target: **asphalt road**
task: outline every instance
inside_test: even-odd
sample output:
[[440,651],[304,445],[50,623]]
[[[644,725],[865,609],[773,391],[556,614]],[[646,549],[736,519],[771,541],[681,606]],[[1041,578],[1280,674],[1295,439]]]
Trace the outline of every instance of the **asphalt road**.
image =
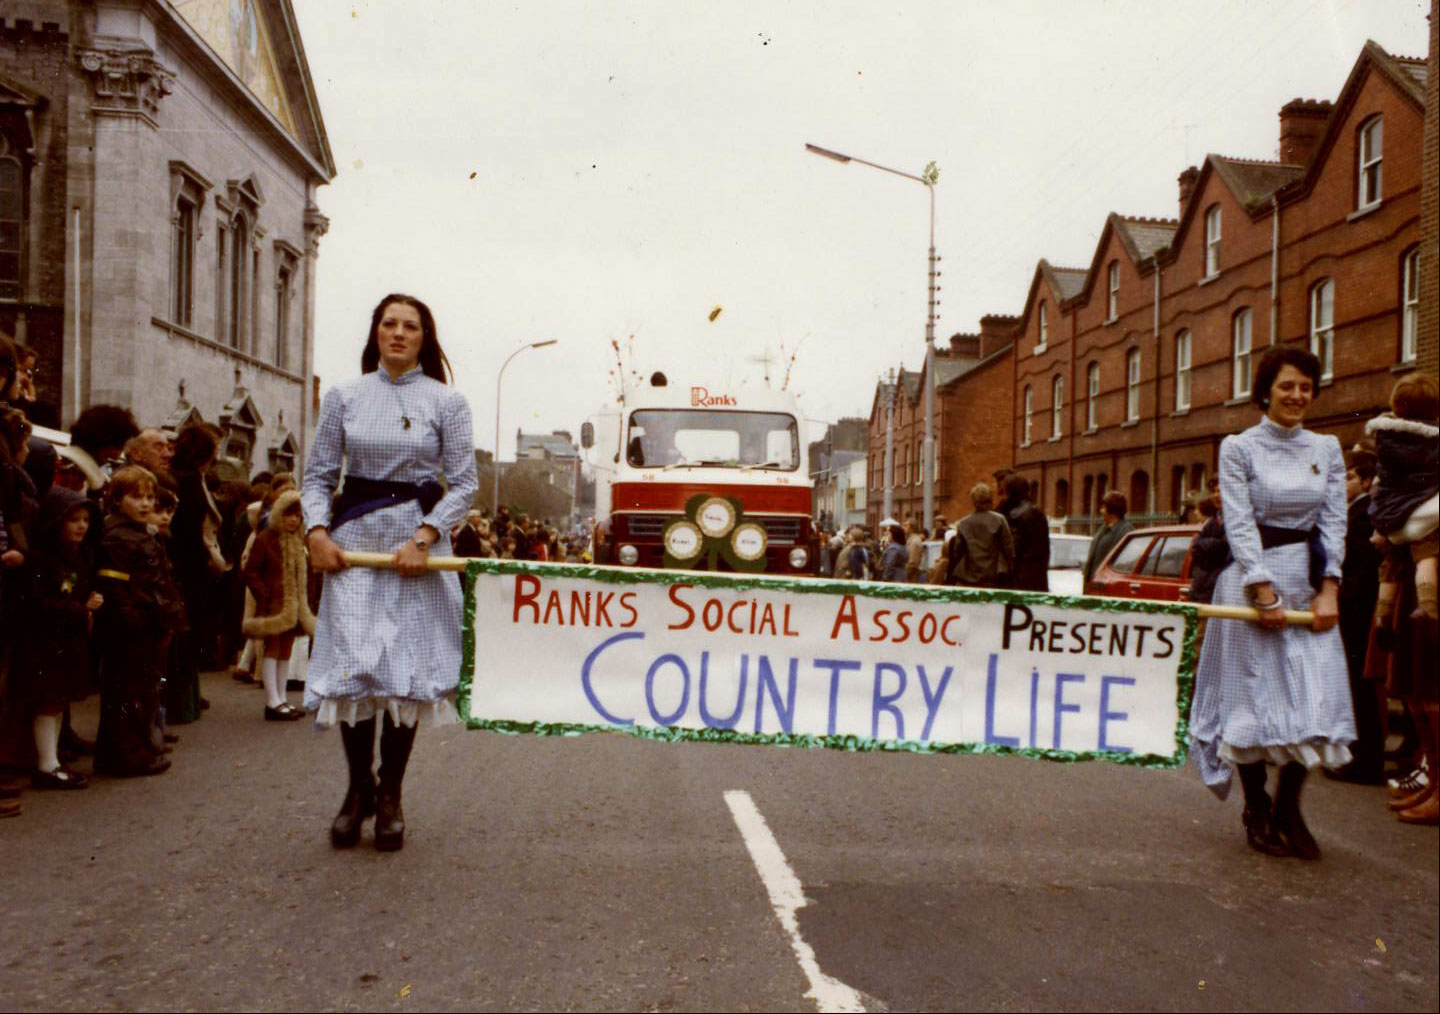
[[[339,735],[262,721],[260,693],[218,675],[205,677],[213,710],[182,732],[172,771],[154,779],[96,780],[86,792],[24,794],[24,816],[0,823],[0,996],[6,1009],[817,1010],[817,1000],[724,793],[747,792],[809,900],[798,912],[798,933],[822,971],[871,1009],[1086,1010],[1433,1010],[1440,992],[1436,829],[1402,827],[1384,813],[1384,791],[1311,779],[1304,803],[1325,858],[1316,865],[1266,859],[1245,849],[1237,799],[1217,804],[1193,774],[1002,758],[865,754],[701,744],[662,744],[610,735],[555,739],[422,729],[406,784],[407,842],[402,853],[378,855],[365,837],[354,852],[333,852],[326,831],[345,789]],[[76,721],[93,730],[93,700]]]

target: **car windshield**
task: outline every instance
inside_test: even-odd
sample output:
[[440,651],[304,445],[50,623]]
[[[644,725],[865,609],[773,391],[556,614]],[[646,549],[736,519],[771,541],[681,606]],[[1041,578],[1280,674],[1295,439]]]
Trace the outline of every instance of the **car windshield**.
[[780,413],[654,409],[634,411],[630,417],[626,458],[631,467],[658,468],[685,466],[750,467],[792,471],[798,467],[799,457],[798,427],[794,416]]
[[1090,539],[1086,537],[1052,537],[1050,541],[1050,557],[1049,568],[1056,569],[1083,568],[1090,548]]

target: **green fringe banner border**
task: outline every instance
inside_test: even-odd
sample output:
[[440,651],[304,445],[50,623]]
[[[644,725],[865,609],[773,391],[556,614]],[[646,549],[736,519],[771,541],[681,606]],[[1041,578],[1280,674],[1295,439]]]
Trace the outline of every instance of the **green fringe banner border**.
[[[674,571],[491,559],[470,559],[463,577],[462,659],[457,698],[459,712],[467,728],[517,735],[574,736],[595,732],[618,733],[656,741],[752,744],[865,752],[1010,755],[1068,763],[1093,760],[1147,768],[1179,768],[1189,754],[1189,716],[1198,653],[1196,609],[1188,604],[959,587],[862,582],[821,578]],[[477,717],[471,711],[475,658],[475,581],[481,575],[531,574],[541,577],[587,579],[616,585],[675,584],[740,591],[761,590],[826,595],[854,595],[868,598],[928,602],[1025,604],[1105,612],[1182,616],[1186,622],[1177,677],[1177,721],[1174,754],[1122,754],[1098,751],[1080,752],[963,742],[953,743],[906,740],[880,740],[850,735],[758,734],[719,729],[528,722]]]

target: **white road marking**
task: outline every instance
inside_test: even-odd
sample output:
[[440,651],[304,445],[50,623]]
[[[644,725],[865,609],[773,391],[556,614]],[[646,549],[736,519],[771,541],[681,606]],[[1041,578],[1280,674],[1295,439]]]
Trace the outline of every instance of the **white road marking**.
[[844,1014],[866,1010],[856,990],[822,972],[812,949],[800,935],[796,912],[808,903],[801,884],[764,819],[747,792],[738,790],[724,792],[724,797],[770,898],[775,913],[790,940],[793,951],[810,985],[810,989],[805,995],[815,1001],[822,1014]]

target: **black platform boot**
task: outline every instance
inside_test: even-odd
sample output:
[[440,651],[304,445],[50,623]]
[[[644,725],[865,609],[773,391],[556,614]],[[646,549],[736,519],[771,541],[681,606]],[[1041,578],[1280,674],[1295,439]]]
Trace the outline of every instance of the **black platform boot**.
[[416,726],[395,725],[387,711],[382,728],[380,742],[381,763],[379,773],[379,785],[376,807],[375,844],[377,851],[395,851],[402,848],[405,827],[401,801],[401,790],[404,776],[415,737]]
[[1243,788],[1245,803],[1242,818],[1246,831],[1248,845],[1254,850],[1273,857],[1283,857],[1290,854],[1285,843],[1272,827],[1271,802],[1266,792],[1267,769],[1264,761],[1255,763],[1238,765],[1237,769]]
[[1317,860],[1321,857],[1319,848],[1304,822],[1300,812],[1299,801],[1302,787],[1308,771],[1302,764],[1292,762],[1284,765],[1280,770],[1272,825],[1293,855],[1304,860]]
[[349,769],[349,785],[344,802],[332,825],[331,832],[332,845],[337,848],[351,848],[357,843],[364,820],[376,812],[376,791],[373,764],[376,722],[374,718],[351,725],[338,723]]

